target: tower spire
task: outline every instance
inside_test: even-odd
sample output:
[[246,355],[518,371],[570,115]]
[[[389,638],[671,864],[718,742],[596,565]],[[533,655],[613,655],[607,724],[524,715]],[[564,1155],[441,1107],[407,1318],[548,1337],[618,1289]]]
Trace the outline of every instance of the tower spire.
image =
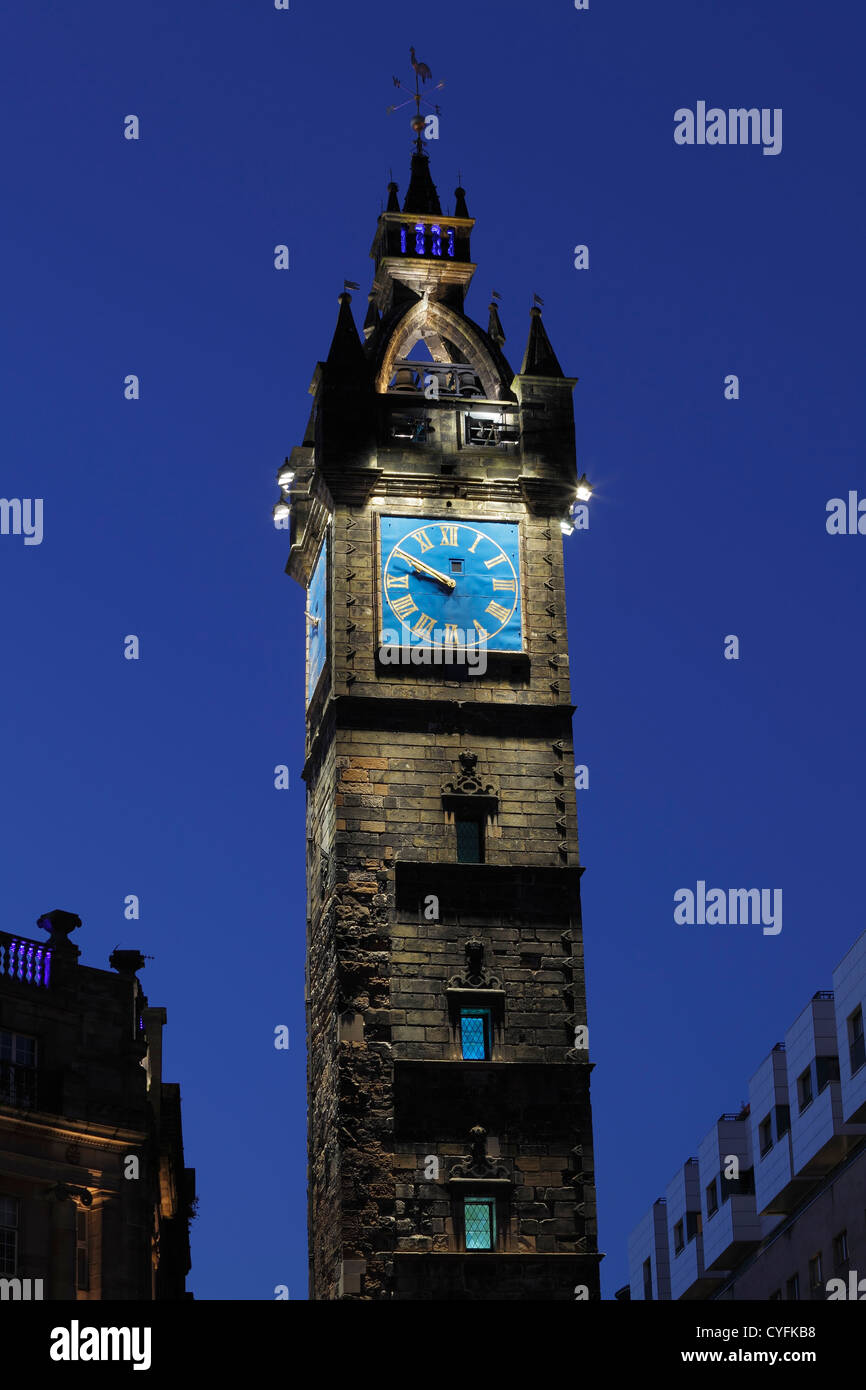
[[350,307],[352,295],[346,289],[338,297],[339,309],[336,326],[326,362],[328,368],[344,373],[351,373],[366,368],[366,359]]
[[410,180],[403,206],[403,212],[422,214],[441,214],[442,210],[437,190],[431,175],[428,155],[420,148],[412,155]]
[[501,348],[505,341],[505,334],[501,322],[498,310],[498,301],[502,298],[497,291],[493,289],[489,310],[488,337]]
[[527,345],[520,374],[524,375],[563,378],[564,374],[553,349],[542,321],[542,311],[537,301],[530,310],[531,320]]

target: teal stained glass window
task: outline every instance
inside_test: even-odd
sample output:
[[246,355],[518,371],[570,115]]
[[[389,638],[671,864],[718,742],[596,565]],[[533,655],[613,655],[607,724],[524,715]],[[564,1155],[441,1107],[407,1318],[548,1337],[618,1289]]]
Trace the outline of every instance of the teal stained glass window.
[[457,857],[457,863],[479,863],[483,861],[483,846],[481,822],[475,818],[462,818],[458,813],[456,817]]
[[486,1060],[489,1056],[489,1017],[486,1010],[475,1010],[463,1009],[461,1013],[461,1034],[462,1056],[463,1060]]
[[466,1250],[494,1250],[496,1237],[495,1210],[495,1198],[470,1198],[464,1199],[464,1222]]

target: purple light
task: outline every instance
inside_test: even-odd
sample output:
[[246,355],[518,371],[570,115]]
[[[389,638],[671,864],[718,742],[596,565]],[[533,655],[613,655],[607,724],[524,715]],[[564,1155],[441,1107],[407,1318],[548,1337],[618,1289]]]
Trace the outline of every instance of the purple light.
[[10,938],[5,946],[0,941],[0,973],[24,983],[36,986],[47,986],[49,982],[51,954],[49,949],[39,944],[26,939]]

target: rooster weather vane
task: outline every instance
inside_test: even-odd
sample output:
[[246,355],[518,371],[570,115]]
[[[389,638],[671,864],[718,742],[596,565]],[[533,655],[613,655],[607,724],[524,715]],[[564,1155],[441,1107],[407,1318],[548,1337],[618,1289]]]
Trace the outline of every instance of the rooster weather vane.
[[[415,133],[417,152],[422,153],[421,136],[426,124],[426,119],[421,110],[422,103],[431,109],[437,117],[441,114],[439,106],[431,104],[421,93],[421,86],[432,80],[432,73],[429,66],[416,58],[414,46],[410,48],[410,62],[415,74],[415,88],[414,92],[397,77],[392,78],[394,85],[401,90],[409,93],[409,100],[387,108],[388,115],[414,102],[416,107],[416,113],[411,122],[411,127]],[[440,90],[445,86],[445,82],[440,80],[432,90]]]

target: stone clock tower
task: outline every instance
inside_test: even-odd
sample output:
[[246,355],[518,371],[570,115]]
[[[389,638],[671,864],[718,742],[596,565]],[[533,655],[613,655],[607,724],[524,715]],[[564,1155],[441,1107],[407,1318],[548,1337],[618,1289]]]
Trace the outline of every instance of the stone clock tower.
[[279,477],[285,494],[274,515],[291,526],[288,571],[304,588],[306,613],[307,955],[309,1190],[312,1299],[598,1299],[598,1261],[569,673],[562,540],[577,494],[571,377],[565,377],[535,307],[519,373],[509,366],[495,303],[486,330],[465,314],[464,299],[474,272],[466,194],[458,187],[452,211],[443,212],[419,136],[404,197],[393,182],[373,240],[374,279],[361,335],[344,292],[330,349],[312,377],[314,404],[305,436]]

